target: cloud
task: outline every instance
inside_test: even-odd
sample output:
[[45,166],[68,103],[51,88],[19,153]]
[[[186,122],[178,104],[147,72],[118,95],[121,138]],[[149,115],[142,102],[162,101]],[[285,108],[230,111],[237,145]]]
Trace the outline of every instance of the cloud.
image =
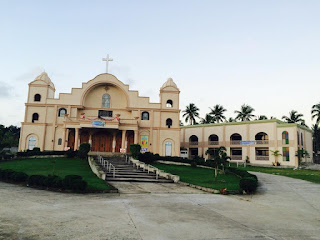
[[0,98],[6,98],[10,96],[11,95],[11,91],[12,87],[3,82],[0,82]]

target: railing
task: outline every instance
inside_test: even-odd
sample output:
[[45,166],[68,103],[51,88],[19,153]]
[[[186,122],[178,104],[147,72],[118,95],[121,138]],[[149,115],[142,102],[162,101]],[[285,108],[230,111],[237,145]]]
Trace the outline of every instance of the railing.
[[198,145],[198,141],[196,142],[189,142],[189,144],[195,146],[193,145]]
[[256,140],[256,144],[261,144],[259,145],[263,144],[261,145],[265,144],[269,144],[269,140]]
[[219,141],[209,141],[208,144],[211,145],[219,145]]
[[112,171],[113,173],[113,178],[115,178],[115,166],[109,162],[109,161],[105,159],[101,156],[99,154],[98,159],[99,163],[100,161],[101,166],[102,166],[107,170],[105,171],[110,172]]
[[268,161],[269,160],[269,156],[256,156],[256,160],[263,160]]
[[231,140],[231,145],[241,145],[241,140]]
[[242,155],[233,155],[232,157],[231,155],[231,160],[242,160]]

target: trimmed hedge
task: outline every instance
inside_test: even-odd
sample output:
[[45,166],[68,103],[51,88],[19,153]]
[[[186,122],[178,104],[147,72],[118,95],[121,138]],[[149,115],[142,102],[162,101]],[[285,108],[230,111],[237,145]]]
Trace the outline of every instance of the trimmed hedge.
[[240,169],[231,167],[229,167],[225,170],[240,177],[240,182],[239,184],[241,189],[247,193],[249,194],[255,192],[258,186],[258,179],[256,175],[249,173],[245,170]]
[[43,152],[39,151],[32,151],[28,150],[25,152],[19,152],[17,153],[17,157],[25,157],[36,156],[53,155],[66,155],[67,153],[67,151],[41,151]]
[[13,170],[9,169],[0,169],[0,180],[11,182],[22,183],[27,183],[28,186],[45,188],[58,189],[67,190],[71,190],[74,192],[84,192],[87,188],[87,182],[83,180],[81,176],[75,175],[67,175],[63,180],[61,177],[53,175],[46,176],[42,175],[33,175],[29,176],[25,173],[21,172],[17,172]]

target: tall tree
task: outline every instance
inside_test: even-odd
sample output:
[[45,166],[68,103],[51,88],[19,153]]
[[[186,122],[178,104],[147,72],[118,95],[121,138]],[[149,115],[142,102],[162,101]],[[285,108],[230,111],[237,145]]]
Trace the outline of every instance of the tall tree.
[[214,123],[215,122],[213,117],[211,115],[207,114],[206,114],[204,119],[203,117],[200,121],[201,124],[207,124]]
[[206,151],[206,155],[210,155],[208,156],[213,159],[210,160],[215,170],[215,181],[217,181],[218,169],[221,165],[223,174],[225,173],[224,168],[225,170],[225,166],[230,159],[232,159],[227,155],[226,148],[223,146],[218,147],[220,148],[213,149],[209,149]]
[[312,115],[312,119],[316,118],[314,119],[316,119],[316,124],[319,125],[320,121],[320,103],[314,105],[313,104],[311,113]]
[[211,112],[209,114],[214,118],[215,122],[219,123],[224,121],[225,119],[226,121],[226,117],[224,116],[224,112],[227,111],[222,105],[216,104],[218,105],[216,105],[212,108],[210,108]]
[[299,114],[297,111],[293,110],[289,112],[289,116],[283,116],[282,119],[286,121],[288,123],[297,123],[303,125],[305,125],[305,121],[302,119],[303,115],[304,114]]
[[256,116],[253,114],[252,114],[255,110],[250,106],[245,104],[244,103],[241,107],[240,111],[236,110],[235,113],[237,114],[236,119],[242,121],[250,121],[252,117]]
[[190,124],[191,125],[195,125],[196,123],[196,119],[194,118],[199,118],[199,108],[196,107],[195,104],[191,103],[185,108],[187,109],[183,110],[183,117],[185,117],[185,122],[187,123],[189,120]]
[[313,126],[312,124],[313,138],[313,144],[314,148],[313,146],[314,151],[316,154],[317,157],[317,154],[320,149],[320,131],[319,126],[318,124],[314,124]]

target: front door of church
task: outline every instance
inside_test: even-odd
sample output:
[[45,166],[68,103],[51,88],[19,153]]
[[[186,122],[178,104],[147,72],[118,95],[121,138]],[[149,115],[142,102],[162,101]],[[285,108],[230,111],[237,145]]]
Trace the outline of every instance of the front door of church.
[[92,136],[92,151],[99,152],[112,152],[112,135],[109,133],[97,133]]

